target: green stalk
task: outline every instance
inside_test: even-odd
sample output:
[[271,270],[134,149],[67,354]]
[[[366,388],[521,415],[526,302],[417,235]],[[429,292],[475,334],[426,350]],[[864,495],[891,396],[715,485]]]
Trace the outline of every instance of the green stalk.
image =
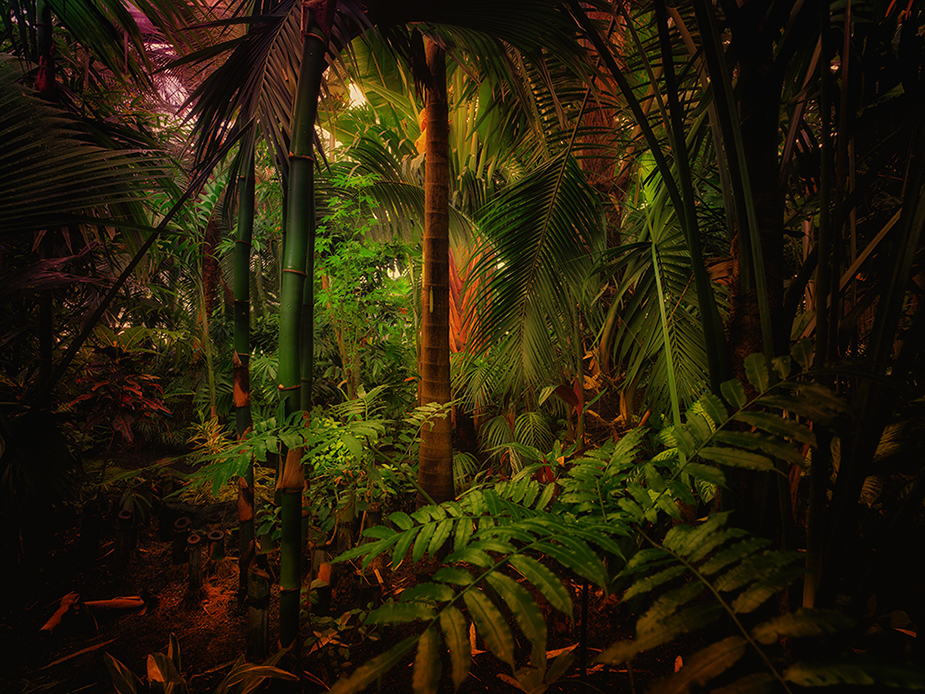
[[[234,314],[233,394],[236,419],[236,431],[239,441],[245,437],[252,427],[251,398],[249,375],[250,345],[249,335],[250,323],[249,280],[255,200],[254,142],[255,135],[252,129],[242,143],[240,156],[242,173],[239,180],[238,224],[234,255],[234,276],[233,280]],[[251,460],[239,482],[238,499],[239,543],[239,591],[242,596],[246,592],[248,584],[248,570],[255,554],[254,503],[254,477],[253,460]]]
[[[318,11],[310,11],[303,2],[301,63],[293,110],[281,293],[279,355],[280,421],[302,409],[302,350],[303,322],[309,322],[308,329],[312,330],[313,306],[304,307],[306,275],[313,272],[313,257],[308,253],[313,246],[314,228],[314,175],[313,136],[328,33],[336,2],[331,1],[314,4]],[[301,448],[286,451],[276,488],[281,492],[282,526],[280,580],[280,613],[279,636],[281,647],[290,647],[297,660],[301,579],[302,492],[304,485]]]
[[665,354],[667,362],[667,374],[672,410],[673,424],[678,427],[681,423],[680,405],[673,362],[673,355],[670,338],[664,292],[662,287],[656,243],[653,241],[650,246],[657,292],[658,296]]

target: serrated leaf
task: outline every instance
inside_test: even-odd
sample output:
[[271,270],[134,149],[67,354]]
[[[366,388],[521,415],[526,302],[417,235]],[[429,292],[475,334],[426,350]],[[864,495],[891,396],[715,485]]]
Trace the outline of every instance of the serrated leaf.
[[769,599],[792,584],[798,578],[803,575],[804,571],[802,567],[794,567],[773,573],[767,579],[759,581],[749,587],[733,601],[731,607],[736,613],[745,614],[752,612],[763,604]]
[[523,555],[517,555],[509,559],[509,564],[523,575],[526,580],[538,590],[553,607],[572,618],[572,603],[568,590],[551,570],[543,564],[531,557]]
[[775,371],[782,380],[786,380],[789,377],[793,370],[792,360],[789,355],[783,355],[772,359],[772,365]]
[[662,680],[649,690],[653,694],[679,694],[690,691],[692,686],[702,686],[729,669],[745,654],[747,642],[739,636],[732,636],[711,645],[688,658],[681,669],[672,676]]
[[721,399],[713,393],[707,393],[697,401],[703,409],[704,413],[709,417],[715,427],[719,427],[725,422],[728,417],[728,413]]
[[472,547],[467,547],[455,552],[447,557],[446,561],[451,562],[466,562],[481,567],[486,568],[493,565],[494,563],[489,555],[483,551]]
[[840,612],[829,610],[799,608],[794,612],[785,614],[762,623],[752,629],[751,634],[756,641],[763,644],[772,644],[783,638],[802,638],[816,636],[848,630],[854,625],[853,620]]
[[458,690],[462,683],[468,675],[471,656],[467,632],[467,624],[465,618],[457,608],[449,606],[440,613],[440,624],[450,655],[454,690]]
[[359,668],[346,678],[339,679],[330,690],[330,694],[356,694],[362,691],[371,683],[394,667],[414,646],[417,641],[417,635],[408,637],[385,653],[368,662]]
[[483,637],[487,646],[495,656],[507,664],[513,669],[514,665],[513,653],[514,643],[512,634],[504,617],[500,611],[485,594],[477,590],[469,590],[462,594],[468,610],[476,627]]
[[835,415],[830,409],[810,399],[773,395],[767,395],[758,399],[758,404],[769,407],[773,407],[792,412],[820,425],[829,425],[835,422]]
[[727,402],[736,409],[741,409],[747,402],[747,397],[743,386],[737,379],[732,379],[722,383],[720,386],[721,393]]
[[412,685],[414,694],[436,694],[440,676],[440,661],[438,649],[438,637],[435,628],[427,628],[422,635],[418,643],[418,648],[413,667]]
[[699,453],[700,457],[725,465],[763,471],[778,471],[771,460],[765,456],[752,452],[730,447],[716,447],[712,446],[702,448]]
[[638,632],[635,640],[615,642],[596,658],[595,662],[609,663],[614,665],[623,663],[632,658],[637,654],[668,642],[680,635],[700,628],[714,621],[725,612],[719,605],[709,604],[705,605],[696,605],[679,612],[674,612],[654,628]]

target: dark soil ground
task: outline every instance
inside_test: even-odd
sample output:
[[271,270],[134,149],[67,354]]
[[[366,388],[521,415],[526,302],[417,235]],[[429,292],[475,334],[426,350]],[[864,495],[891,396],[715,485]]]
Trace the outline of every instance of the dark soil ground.
[[[111,511],[104,513],[99,549],[90,561],[81,560],[80,517],[65,518],[56,531],[50,552],[41,563],[20,563],[12,568],[12,585],[3,591],[0,606],[0,694],[114,692],[104,655],[108,653],[144,679],[147,655],[166,651],[170,633],[178,638],[184,675],[192,692],[211,692],[245,649],[246,610],[238,601],[237,561],[232,541],[228,541],[229,556],[221,562],[206,562],[201,600],[188,601],[188,565],[172,563],[171,542],[162,540],[155,512],[148,523],[137,528],[137,543],[124,571],[119,567],[114,518]],[[381,587],[371,592],[360,588],[374,579],[361,576],[346,564],[333,591],[327,616],[315,613],[303,636],[311,640],[303,652],[304,692],[323,692],[341,675],[349,673],[414,630],[415,624],[377,633],[374,641],[361,627],[360,602],[377,596],[392,598],[417,581],[424,567],[402,565],[394,574],[380,566]],[[594,656],[614,641],[632,636],[633,617],[614,598],[590,591],[587,625],[587,673],[582,682],[578,659],[549,692],[631,691],[630,672],[593,665]],[[460,692],[518,692],[508,667],[497,661],[479,640],[474,642],[471,673]],[[77,592],[83,601],[105,600],[123,596],[141,596],[145,608],[134,610],[93,610],[64,619],[50,634],[40,631],[67,593]],[[580,583],[571,586],[576,607],[575,623],[547,608],[550,657],[565,648],[580,653]],[[632,676],[637,686],[674,669],[679,648],[667,648],[637,659]],[[411,692],[411,656],[383,679],[382,692]],[[276,643],[276,592],[271,597],[270,642]],[[448,661],[444,666],[443,689],[452,691]],[[137,456],[128,464],[147,465],[151,457]],[[518,642],[518,653],[529,654],[529,644]],[[271,569],[275,570],[277,556],[270,554]]]

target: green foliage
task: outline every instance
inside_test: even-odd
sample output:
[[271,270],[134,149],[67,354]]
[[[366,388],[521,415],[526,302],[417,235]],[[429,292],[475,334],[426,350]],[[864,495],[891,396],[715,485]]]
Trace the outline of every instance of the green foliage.
[[140,421],[163,423],[164,415],[171,414],[163,399],[163,391],[155,376],[144,372],[144,356],[152,351],[143,344],[150,339],[150,331],[143,328],[130,328],[118,333],[101,325],[95,330],[98,344],[85,367],[84,374],[77,381],[83,392],[71,401],[70,406],[86,417],[85,431],[98,430],[102,438],[108,438],[107,450],[117,441],[122,447],[136,444],[135,433]]
[[[780,411],[795,412],[831,423],[849,411],[828,389],[803,382],[788,359],[773,360],[774,377],[758,354],[747,361],[747,373],[755,393],[751,397],[737,380],[722,384],[723,398],[707,393],[690,408],[684,423],[664,429],[657,438],[668,448],[647,460],[643,455],[644,431],[631,431],[618,442],[587,453],[563,470],[554,484],[541,484],[532,476],[540,466],[528,467],[512,479],[462,495],[459,499],[411,513],[391,513],[388,526],[367,529],[368,542],[341,555],[337,561],[360,560],[364,570],[375,557],[389,557],[393,566],[449,552],[430,580],[409,589],[368,616],[369,624],[421,623],[421,635],[409,637],[338,682],[332,690],[338,694],[359,691],[416,649],[412,683],[416,694],[436,692],[440,678],[440,649],[449,650],[452,680],[457,688],[467,675],[471,648],[465,636],[470,623],[492,654],[508,665],[520,682],[542,689],[568,668],[566,659],[546,667],[547,628],[536,596],[571,618],[573,606],[564,578],[573,574],[604,590],[628,585],[622,598],[640,605],[635,639],[613,643],[598,660],[615,665],[690,632],[710,627],[715,635],[720,619],[726,616],[734,631],[696,653],[679,672],[655,685],[655,692],[685,692],[714,683],[735,692],[754,687],[805,685],[833,682],[922,683],[922,673],[911,666],[858,665],[856,660],[839,681],[835,662],[846,662],[835,647],[821,650],[823,659],[792,662],[779,644],[782,639],[823,639],[848,629],[852,622],[839,612],[803,609],[769,618],[760,608],[802,575],[798,554],[769,548],[770,543],[727,524],[728,513],[712,513],[697,525],[675,525],[659,540],[656,523],[665,517],[680,518],[676,501],[695,504],[694,488],[725,483],[723,465],[776,472],[776,461],[801,462],[792,442],[815,444],[811,428]],[[532,647],[529,664],[518,668],[507,614]]]
[[[167,694],[188,694],[189,690],[186,679],[182,675],[182,665],[178,642],[175,636],[171,633],[166,655],[162,653],[149,654],[147,660],[147,682],[143,681],[123,664],[109,654],[105,654],[105,661],[117,694],[141,694],[145,692],[163,692]],[[244,662],[243,657],[239,658],[214,690],[213,694],[245,694],[254,691],[268,679],[281,679],[289,681],[298,681],[295,676],[274,666],[283,654],[279,653],[262,665]]]

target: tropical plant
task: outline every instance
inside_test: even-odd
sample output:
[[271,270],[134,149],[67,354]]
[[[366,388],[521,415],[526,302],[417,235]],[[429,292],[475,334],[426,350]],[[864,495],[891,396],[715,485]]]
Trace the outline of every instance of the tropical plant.
[[[171,633],[166,653],[152,653],[147,656],[147,674],[146,681],[142,680],[117,659],[107,653],[104,658],[117,694],[141,694],[145,692],[175,692],[182,694],[189,693],[188,683],[182,675],[182,664],[178,641]],[[244,694],[255,690],[267,680],[276,679],[295,681],[295,676],[274,666],[282,656],[282,652],[260,665],[245,662],[243,657],[239,658],[215,688],[214,694]]]
[[[750,615],[803,574],[794,552],[768,549],[768,542],[726,525],[727,513],[714,513],[696,525],[677,525],[660,539],[656,523],[665,515],[680,521],[678,502],[697,504],[693,488],[725,484],[724,467],[738,467],[783,475],[778,465],[803,463],[792,441],[816,445],[812,428],[782,414],[782,409],[826,424],[847,413],[845,405],[829,390],[794,375],[790,358],[773,360],[781,381],[773,384],[763,356],[755,355],[745,363],[756,395],[750,399],[740,381],[723,382],[723,398],[707,393],[689,412],[685,422],[667,428],[661,438],[673,446],[648,460],[640,459],[641,429],[576,461],[558,480],[562,493],[555,498],[556,484],[540,485],[529,470],[510,481],[464,495],[456,501],[389,516],[394,528],[383,526],[365,531],[372,541],[346,553],[339,560],[362,558],[364,565],[380,554],[390,552],[393,566],[436,554],[447,544],[451,551],[430,580],[403,592],[398,601],[381,606],[368,620],[378,624],[423,621],[424,632],[407,638],[336,684],[334,692],[359,691],[417,648],[413,676],[415,692],[437,691],[440,675],[440,633],[449,651],[455,687],[467,676],[469,659],[468,620],[483,638],[489,650],[509,665],[522,686],[548,683],[545,660],[547,628],[535,598],[537,594],[570,617],[573,605],[563,577],[570,571],[606,591],[629,582],[623,599],[653,594],[651,605],[639,618],[636,640],[616,642],[600,655],[600,662],[616,663],[728,616],[735,633],[699,651],[674,677],[655,686],[655,691],[688,691],[718,678],[718,686],[763,686],[774,681],[784,689],[837,682],[925,687],[925,673],[910,665],[888,665],[835,655],[791,661],[774,645],[782,638],[813,637],[844,630],[851,621],[840,613],[805,609],[749,624]],[[514,658],[514,638],[503,612],[509,610],[532,647],[530,664],[519,668]],[[810,351],[798,352],[803,368],[810,366]],[[747,423],[753,431],[735,430],[735,422]]]

